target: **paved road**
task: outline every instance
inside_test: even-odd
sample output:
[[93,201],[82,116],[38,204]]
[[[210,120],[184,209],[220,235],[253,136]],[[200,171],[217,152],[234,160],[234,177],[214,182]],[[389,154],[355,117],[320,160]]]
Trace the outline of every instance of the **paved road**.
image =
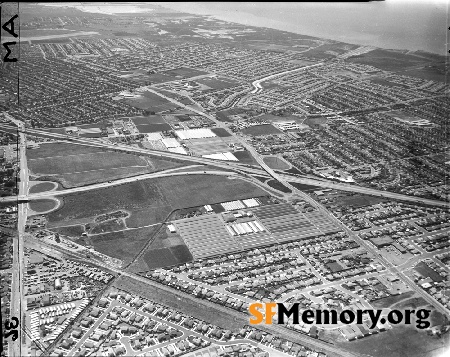
[[[26,347],[22,343],[23,334],[22,331],[23,314],[24,312],[22,304],[23,302],[23,282],[24,266],[23,243],[26,220],[27,220],[27,204],[18,204],[18,221],[17,225],[18,235],[13,244],[13,270],[11,290],[11,304],[10,313],[11,317],[18,317],[20,324],[20,328],[18,329],[19,337],[14,341],[10,341],[9,348],[9,356],[21,356],[26,354]],[[28,190],[28,171],[26,155],[26,139],[25,134],[21,133],[19,134],[20,152],[20,174],[19,195],[25,195]],[[14,121],[20,128],[24,125],[20,122]]]
[[449,207],[450,203],[442,201],[428,199],[385,191],[378,190],[354,185],[348,184],[342,184],[329,181],[312,179],[300,177],[294,177],[290,175],[284,174],[280,174],[280,176],[287,181],[303,184],[311,185],[339,190],[347,191],[376,196],[390,198],[398,200],[408,201],[412,202],[425,204],[434,206],[445,207]]
[[275,78],[282,75],[294,72],[305,70],[309,68],[320,66],[324,65],[324,62],[320,62],[315,64],[291,70],[285,71],[267,76],[261,79],[255,80],[257,81],[252,82],[252,85],[255,89],[250,94],[254,94],[261,90],[262,90],[262,88],[260,84],[265,81]]
[[332,214],[328,216],[339,226],[342,227],[345,232],[369,252],[381,262],[387,269],[387,270],[396,275],[409,287],[425,299],[429,303],[433,306],[439,311],[448,316],[449,313],[442,305],[423,290],[412,280],[403,273],[400,269],[383,257],[379,251],[371,244],[367,241],[360,238],[358,234],[349,229],[349,228],[333,215]]
[[[249,149],[263,169],[235,162],[226,162],[194,156],[175,154],[170,152],[144,149],[121,145],[113,145],[87,139],[71,137],[69,140],[67,135],[46,132],[34,129],[27,128],[25,132],[34,135],[44,135],[55,139],[69,141],[75,143],[99,147],[103,147],[107,149],[127,152],[131,152],[137,154],[148,154],[209,165],[239,172],[243,175],[247,176],[251,174],[262,175],[268,173],[273,177],[272,173],[276,172],[270,169],[263,161],[255,150],[242,139],[235,136],[245,148]],[[359,186],[339,183],[322,179],[315,179],[284,174],[277,174],[275,178],[282,182],[294,182],[322,187],[385,197],[443,207],[448,207],[450,203],[441,201],[427,199],[423,198],[367,188]],[[212,116],[194,108],[185,105],[171,98],[165,96],[151,89],[145,88],[149,91],[162,97],[180,106],[213,120],[220,127],[230,132],[226,126]],[[0,128],[6,128],[11,129],[11,127],[0,123]],[[286,186],[293,188],[285,183]]]
[[[223,306],[204,299],[200,299],[192,295],[151,280],[140,275],[124,271],[122,269],[113,267],[104,263],[87,259],[82,254],[65,250],[59,247],[49,245],[40,241],[39,245],[34,246],[34,249],[41,250],[48,246],[51,250],[55,249],[63,252],[70,257],[95,265],[113,273],[123,276],[127,278],[136,280],[142,284],[163,290],[170,294],[180,295],[192,301],[199,306],[199,309],[213,309],[218,310],[223,314],[231,319],[247,320],[248,316],[243,313]],[[260,325],[259,328],[264,331],[278,335],[283,336],[288,339],[323,351],[327,353],[331,356],[353,357],[358,356],[348,351],[344,351],[332,344],[326,343],[320,340],[315,339],[307,335],[290,330],[280,325]]]
[[[48,197],[52,197],[65,195],[80,192],[120,185],[131,182],[148,179],[175,176],[198,175],[207,175],[230,176],[234,176],[239,177],[238,173],[230,171],[228,172],[223,171],[205,170],[200,171],[178,172],[174,169],[171,169],[160,172],[152,173],[116,180],[111,180],[111,182],[107,182],[78,187],[62,190],[39,192],[41,193],[21,194],[19,195],[19,199],[33,200],[42,199]],[[18,199],[14,196],[0,198],[0,202],[11,202]]]

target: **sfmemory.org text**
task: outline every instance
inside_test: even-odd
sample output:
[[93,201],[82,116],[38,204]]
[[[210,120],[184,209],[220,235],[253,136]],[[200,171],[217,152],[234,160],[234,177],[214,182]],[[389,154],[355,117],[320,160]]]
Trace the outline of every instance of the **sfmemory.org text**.
[[[392,310],[382,315],[382,310],[374,310],[370,309],[362,310],[343,310],[339,312],[335,310],[300,310],[297,302],[288,307],[281,303],[270,302],[268,303],[253,303],[249,305],[249,312],[252,317],[250,319],[250,324],[262,324],[260,323],[270,324],[274,323],[283,324],[292,316],[292,323],[295,324],[303,323],[320,325],[325,324],[336,324],[340,323],[347,324],[352,324],[354,323],[361,324],[365,321],[370,320],[371,324],[370,329],[375,328],[379,323],[384,324],[388,322],[391,324],[412,324],[414,318],[417,328],[424,329],[430,327],[430,322],[426,320],[429,318],[431,310],[422,309],[414,310]],[[277,315],[277,320],[274,322],[273,316]]]

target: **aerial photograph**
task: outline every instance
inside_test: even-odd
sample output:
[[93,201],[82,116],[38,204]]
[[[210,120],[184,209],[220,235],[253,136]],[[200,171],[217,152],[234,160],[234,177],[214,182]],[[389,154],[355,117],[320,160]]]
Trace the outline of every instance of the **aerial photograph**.
[[129,356],[156,357],[450,357],[450,193],[449,0],[387,0],[351,2],[146,2],[0,3],[1,24],[0,105],[0,295],[1,357]]

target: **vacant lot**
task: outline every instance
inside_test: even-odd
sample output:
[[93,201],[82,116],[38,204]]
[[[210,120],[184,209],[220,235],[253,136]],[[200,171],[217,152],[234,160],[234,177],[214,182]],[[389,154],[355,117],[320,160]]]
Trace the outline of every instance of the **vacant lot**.
[[175,69],[164,72],[164,74],[171,76],[181,76],[187,78],[203,75],[208,74],[207,72],[202,71],[195,69],[185,67],[181,67],[176,69]]
[[306,57],[321,58],[332,58],[339,54],[342,54],[350,50],[354,49],[358,47],[357,45],[352,45],[344,43],[339,42],[337,43],[325,44],[314,48],[301,54]]
[[138,210],[134,210],[131,216],[126,219],[126,223],[127,227],[131,228],[135,228],[155,224],[155,222],[163,222],[168,216],[172,210],[172,207],[168,204],[163,205],[156,207],[148,207]]
[[409,69],[404,71],[399,71],[399,74],[416,77],[424,79],[429,80],[448,83],[450,79],[445,64],[438,64],[434,65],[425,66],[420,68]]
[[211,129],[213,133],[220,137],[230,137],[231,135],[228,131],[223,128],[213,128]]
[[232,108],[230,109],[229,109],[222,111],[216,113],[217,119],[224,122],[232,122],[233,120],[229,118],[229,116],[234,115],[242,114],[245,113],[245,110],[237,108]]
[[349,342],[338,342],[337,345],[347,351],[377,357],[431,357],[444,356],[446,348],[448,348],[448,334],[444,337],[440,339],[436,337],[428,336],[426,331],[417,330],[413,325],[397,325],[391,330],[361,339]]
[[312,128],[317,128],[319,125],[324,124],[326,123],[328,119],[323,117],[319,117],[315,118],[309,118],[305,119],[303,123],[311,127]]
[[167,199],[175,209],[198,206],[206,204],[222,202],[239,199],[255,197],[266,195],[265,191],[247,182],[237,179],[228,179],[221,176],[190,175],[188,176],[178,176],[167,178],[163,180],[159,180],[159,185],[163,191]]
[[95,152],[97,153],[85,154],[78,154],[59,156],[54,156],[50,158],[37,159],[29,160],[28,164],[32,172],[39,175],[48,175],[74,173],[89,171],[106,170],[114,168],[127,167],[134,167],[138,166],[143,167],[147,167],[147,162],[138,156],[113,152]]
[[283,133],[280,130],[269,124],[270,125],[258,125],[249,127],[242,130],[243,133],[249,135],[258,136]]
[[52,209],[57,206],[57,201],[53,200],[45,199],[39,199],[41,200],[30,201],[29,204],[29,208],[33,211],[38,212],[36,213],[46,212]]
[[422,262],[418,264],[417,264],[415,268],[416,271],[426,278],[426,277],[430,277],[434,282],[439,282],[445,279],[433,269],[429,267],[429,266]]
[[322,187],[308,185],[294,182],[289,182],[290,184],[299,190],[304,191],[311,191],[320,190],[321,188]]
[[279,191],[286,193],[291,193],[291,190],[278,181],[274,179],[272,179],[267,182],[267,183],[269,186]]
[[290,166],[283,160],[275,156],[271,156],[267,157],[264,157],[263,160],[268,166],[272,169],[284,170],[289,169]]
[[149,133],[165,131],[171,130],[171,126],[168,124],[143,124],[141,125],[136,125],[136,126],[140,133]]
[[117,220],[112,220],[103,222],[95,225],[91,229],[89,233],[92,234],[100,234],[119,231],[125,229],[126,227],[124,223],[123,219],[115,219]]
[[97,147],[78,145],[66,143],[61,143],[48,143],[40,144],[40,148],[27,150],[27,158],[30,160],[43,158],[57,156],[78,155],[95,153],[96,152],[102,152],[105,150]]
[[393,295],[373,301],[372,305],[377,308],[384,308],[389,307],[396,304],[401,301],[409,298],[415,294],[415,292],[408,292],[401,294],[397,295]]
[[41,144],[40,149],[30,150],[28,164],[32,174],[37,175],[41,177],[60,182],[65,187],[75,187],[115,179],[124,178],[136,175],[183,166],[183,163],[167,160],[122,153],[111,151],[106,151],[100,148],[68,144],[53,143],[49,144]]
[[[406,54],[399,51],[379,49],[377,49],[358,56],[350,57],[347,61],[370,65],[383,70],[392,71],[401,71],[414,66],[429,64],[431,61],[428,59],[412,54]],[[445,58],[441,61],[445,63]]]
[[98,215],[119,210],[126,210],[132,213],[126,221],[128,227],[137,227],[157,223],[163,220],[173,209],[177,209],[233,200],[266,195],[266,192],[251,184],[241,180],[235,179],[231,180],[221,176],[197,175],[177,176],[137,181],[117,186],[64,196],[62,207],[48,216],[50,226],[64,226],[89,221],[94,217]]
[[43,182],[32,186],[29,190],[29,193],[38,193],[52,190],[55,186],[55,184],[51,182]]
[[50,229],[53,231],[57,233],[71,237],[74,237],[79,238],[84,231],[85,233],[85,229],[83,225],[75,225],[71,226],[61,227]]
[[251,165],[255,165],[259,166],[258,162],[257,162],[251,154],[247,151],[236,151],[238,152],[233,152],[233,154],[241,163]]
[[139,132],[144,133],[157,132],[162,131],[171,130],[170,125],[165,122],[161,115],[148,115],[150,116],[135,117],[131,119],[136,126]]
[[352,206],[356,208],[377,204],[386,200],[378,197],[362,195],[356,194],[358,195],[348,196],[342,196],[337,198],[335,202],[337,204],[341,206]]
[[144,297],[153,301],[174,309],[190,316],[194,316],[198,318],[214,324],[222,328],[228,329],[234,332],[238,332],[245,324],[248,324],[248,318],[243,315],[242,318],[236,318],[234,314],[217,309],[213,305],[209,304],[208,306],[198,301],[192,296],[186,294],[176,293],[176,289],[158,287],[153,284],[149,285],[126,277],[121,277],[113,284],[116,287]]
[[238,85],[238,82],[232,80],[226,79],[221,79],[211,78],[205,77],[205,78],[194,80],[199,83],[207,86],[214,89],[223,89],[231,87]]
[[140,109],[152,111],[156,112],[156,113],[170,109],[176,108],[177,106],[169,101],[153,93],[149,92],[143,92],[139,98],[133,98],[125,99],[125,102],[130,105]]
[[148,167],[123,167],[119,168],[113,168],[105,170],[97,170],[85,172],[65,174],[60,181],[66,188],[82,186],[90,184],[104,182],[107,180],[115,180],[129,177],[141,174],[150,173]]

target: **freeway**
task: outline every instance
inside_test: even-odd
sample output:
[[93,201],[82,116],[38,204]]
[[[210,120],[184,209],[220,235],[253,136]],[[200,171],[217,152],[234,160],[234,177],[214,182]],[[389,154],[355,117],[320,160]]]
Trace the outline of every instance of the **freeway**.
[[[359,186],[339,183],[322,179],[315,179],[284,174],[278,174],[267,166],[257,152],[242,139],[235,136],[245,148],[251,152],[257,162],[261,165],[263,169],[235,162],[228,162],[200,157],[184,155],[163,151],[145,149],[121,145],[114,145],[88,139],[71,137],[69,138],[65,135],[27,128],[21,131],[31,135],[44,135],[55,139],[67,141],[77,144],[99,147],[102,147],[106,149],[146,155],[151,155],[198,163],[202,164],[215,166],[223,169],[236,171],[247,177],[252,174],[263,176],[268,174],[295,191],[298,191],[286,182],[294,182],[322,187],[390,198],[443,207],[448,207],[449,203],[441,201],[429,199],[373,189]],[[151,89],[146,89],[151,92],[158,95],[200,115],[205,116],[229,132],[228,128],[214,117],[194,108],[185,105],[171,98],[165,96]],[[11,130],[14,128],[0,123],[0,128]]]
[[[299,190],[290,184],[288,180],[292,181],[291,176],[278,174],[266,164],[256,150],[243,139],[239,138],[242,146],[244,146],[266,172],[275,179],[290,189],[294,193],[298,194],[307,202],[324,214],[331,217],[338,227],[342,227],[350,237],[353,237],[359,244],[365,248],[380,260],[384,266],[394,273],[408,286],[409,286],[437,309],[447,315],[448,313],[445,309],[425,292],[421,289],[408,277],[378,253],[375,248],[371,246],[352,231],[339,220],[335,217],[322,205],[305,193]],[[213,121],[219,126],[230,132],[226,125],[210,115],[198,110],[185,105],[171,98],[165,96],[151,89],[150,91],[174,103],[208,118]],[[393,193],[389,193],[392,199],[392,196],[410,200],[427,203],[436,204],[442,206],[448,207],[448,203],[437,201],[424,199],[403,195],[398,195]],[[314,185],[318,180],[301,178],[297,179],[303,184],[305,180],[312,181],[308,184]],[[361,193],[372,191],[369,189],[354,186],[350,186],[354,189],[356,187]],[[373,190],[378,195],[387,195],[384,191]],[[319,181],[321,185],[324,181]],[[347,185],[338,185],[345,187]]]
[[[174,153],[167,151],[163,151],[139,148],[140,147],[132,147],[124,145],[119,145],[109,144],[104,142],[61,134],[48,132],[41,130],[26,128],[27,129],[20,129],[26,134],[38,136],[44,136],[52,139],[65,141],[76,144],[81,144],[96,147],[101,147],[106,149],[126,152],[135,153],[141,153],[147,155],[153,155],[155,156],[171,158],[183,161],[191,161],[197,163],[208,164],[220,167],[232,167],[235,169],[240,169],[255,173],[259,173],[262,171],[257,168],[252,168],[247,165],[236,162],[230,163],[217,160]],[[10,126],[0,123],[0,129],[6,130],[17,129]]]
[[[19,318],[18,338],[15,341],[11,341],[9,345],[9,356],[19,356],[26,355],[25,346],[21,345],[23,336],[22,331],[23,315],[24,311],[23,306],[23,286],[24,264],[24,242],[23,242],[27,217],[27,204],[18,204],[18,216],[17,229],[18,233],[17,237],[13,242],[13,263],[11,290],[11,297],[10,316]],[[28,188],[28,171],[26,155],[26,139],[25,134],[20,133],[18,138],[20,145],[20,176],[19,195],[26,195]],[[14,121],[20,127],[24,125],[20,122]]]
[[12,202],[18,199],[21,200],[34,200],[43,199],[47,197],[63,196],[64,195],[98,189],[121,185],[126,183],[155,178],[175,176],[198,175],[207,175],[232,176],[239,176],[236,172],[228,171],[230,172],[209,170],[201,171],[175,172],[177,169],[171,169],[159,172],[140,175],[112,181],[84,186],[71,188],[62,190],[50,191],[28,194],[25,193],[18,196],[10,196],[1,198],[0,202]]
[[378,190],[350,184],[343,184],[325,180],[319,180],[301,177],[294,177],[290,175],[286,174],[279,174],[283,179],[292,182],[334,189],[338,190],[354,192],[363,194],[376,196],[390,198],[398,200],[407,201],[435,206],[445,207],[449,207],[449,203],[447,202],[406,195],[393,192]]

